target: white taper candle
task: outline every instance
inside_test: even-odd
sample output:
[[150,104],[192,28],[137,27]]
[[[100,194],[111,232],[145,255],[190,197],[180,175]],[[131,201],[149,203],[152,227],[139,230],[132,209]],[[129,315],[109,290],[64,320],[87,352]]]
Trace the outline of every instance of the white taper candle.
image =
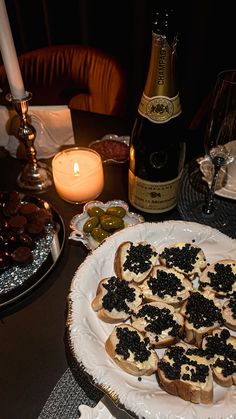
[[23,99],[26,95],[18,60],[15,48],[10,26],[6,8],[5,1],[4,0],[0,0],[0,49],[8,80],[12,96],[17,99]]

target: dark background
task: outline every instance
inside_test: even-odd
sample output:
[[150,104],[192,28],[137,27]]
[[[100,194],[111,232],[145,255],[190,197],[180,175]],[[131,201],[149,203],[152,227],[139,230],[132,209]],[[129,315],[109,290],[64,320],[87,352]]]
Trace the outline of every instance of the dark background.
[[222,2],[207,0],[184,1],[136,0],[68,0],[64,1],[44,0],[5,0],[16,48],[18,54],[49,45],[75,43],[89,45],[103,49],[118,58],[127,73],[128,83],[127,115],[132,117],[135,113],[145,81],[149,59],[151,40],[151,22],[154,10],[163,7],[172,3],[175,7],[180,35],[178,50],[180,77],[179,84],[185,118],[190,122],[205,96],[212,88],[219,70],[235,67],[235,16],[232,10],[233,2],[226,0]]

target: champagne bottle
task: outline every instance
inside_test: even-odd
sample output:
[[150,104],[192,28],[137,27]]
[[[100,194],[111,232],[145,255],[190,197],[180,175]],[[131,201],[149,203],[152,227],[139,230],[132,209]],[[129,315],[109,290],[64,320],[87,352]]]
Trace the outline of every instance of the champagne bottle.
[[129,201],[136,208],[146,213],[162,213],[167,212],[176,207],[179,183],[185,160],[185,145],[183,138],[182,112],[179,94],[177,87],[176,60],[176,50],[178,35],[174,30],[173,21],[174,15],[173,10],[157,12],[152,32],[152,43],[148,74],[136,117],[131,134],[130,145],[129,186]]

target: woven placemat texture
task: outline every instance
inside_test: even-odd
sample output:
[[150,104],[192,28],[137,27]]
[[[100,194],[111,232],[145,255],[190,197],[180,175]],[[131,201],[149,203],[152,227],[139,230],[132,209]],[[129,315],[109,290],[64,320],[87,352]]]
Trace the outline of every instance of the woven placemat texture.
[[84,404],[93,407],[97,404],[103,395],[103,393],[91,384],[82,372],[75,372],[68,368],[57,383],[46,402],[38,418],[39,419],[76,419],[79,417],[79,413],[78,409],[79,405]]
[[195,160],[185,167],[181,181],[180,188],[180,192],[178,202],[178,210],[183,220],[196,222],[207,225],[217,229],[232,238],[236,238],[236,200],[222,198],[216,195],[214,197],[216,208],[216,217],[201,216],[201,210],[198,206],[202,200],[204,201],[208,188],[206,182],[202,180],[202,174],[200,170],[199,165],[196,160]]

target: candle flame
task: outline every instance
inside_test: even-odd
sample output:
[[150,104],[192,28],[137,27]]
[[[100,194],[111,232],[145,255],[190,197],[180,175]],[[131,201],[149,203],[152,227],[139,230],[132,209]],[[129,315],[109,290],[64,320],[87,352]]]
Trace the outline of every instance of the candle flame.
[[74,171],[74,175],[77,176],[79,175],[79,170],[80,172],[79,167],[79,165],[76,161],[74,164],[74,169],[73,167]]
[[46,201],[44,201],[44,208],[47,210],[51,209],[50,208],[50,206],[48,202]]

